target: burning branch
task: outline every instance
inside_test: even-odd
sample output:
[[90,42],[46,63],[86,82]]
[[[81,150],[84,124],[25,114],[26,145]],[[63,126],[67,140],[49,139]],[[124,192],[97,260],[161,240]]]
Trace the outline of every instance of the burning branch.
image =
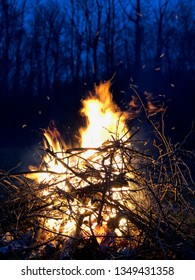
[[[165,135],[164,126],[164,111],[161,106],[157,111],[161,116],[161,122],[155,120],[154,108],[151,104],[151,97],[147,95],[146,101],[150,101],[147,107],[136,91],[130,106],[136,107],[136,112],[144,112],[146,120],[155,132],[151,151],[147,140],[136,140],[140,129],[136,127],[131,135],[126,124],[128,112],[121,112],[113,102],[110,93],[108,92],[109,84],[104,84],[102,88],[96,88],[95,94],[83,102],[82,114],[86,115],[88,127],[80,129],[81,139],[81,148],[68,148],[56,128],[52,125],[48,130],[44,130],[44,145],[42,162],[39,167],[30,167],[30,171],[20,174],[0,173],[0,186],[8,196],[0,205],[0,227],[2,239],[0,243],[5,247],[0,248],[0,256],[6,253],[6,244],[11,242],[15,253],[18,242],[28,235],[24,248],[19,250],[21,258],[32,258],[42,254],[46,254],[46,248],[55,251],[55,258],[75,258],[79,252],[88,248],[91,253],[90,257],[99,256],[120,258],[126,256],[133,258],[148,257],[148,252],[160,250],[159,257],[166,257],[176,254],[184,254],[184,245],[192,243],[193,238],[189,233],[193,207],[189,200],[193,193],[192,187],[193,183],[189,168],[183,161],[179,146],[172,145]],[[99,113],[94,116],[94,110]],[[100,120],[96,121],[100,114]]]

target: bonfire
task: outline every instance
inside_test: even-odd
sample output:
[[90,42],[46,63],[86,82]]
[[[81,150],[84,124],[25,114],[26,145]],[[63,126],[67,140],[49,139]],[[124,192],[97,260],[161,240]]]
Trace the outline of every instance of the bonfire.
[[[81,115],[86,121],[86,126],[79,129],[79,134],[75,146],[69,146],[52,121],[47,129],[43,129],[43,145],[40,150],[41,157],[39,166],[29,166],[29,171],[18,174],[1,172],[0,187],[7,193],[7,198],[2,201],[0,208],[0,257],[5,258],[38,259],[40,258],[57,259],[115,259],[160,258],[193,258],[193,205],[192,200],[194,183],[190,170],[182,158],[182,154],[192,156],[191,152],[182,150],[182,145],[172,145],[171,140],[166,137],[164,129],[164,114],[166,110],[162,105],[156,105],[151,95],[146,92],[144,102],[135,90],[126,111],[122,111],[114,102],[110,90],[111,83],[107,82],[95,87],[94,92],[82,101]],[[140,135],[140,124],[145,124],[152,133],[151,139],[142,139]]]

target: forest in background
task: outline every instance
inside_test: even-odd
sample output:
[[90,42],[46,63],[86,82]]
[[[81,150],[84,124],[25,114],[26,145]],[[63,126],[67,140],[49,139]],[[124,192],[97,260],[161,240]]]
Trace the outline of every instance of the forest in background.
[[[80,101],[87,92],[93,89],[94,83],[113,78],[113,95],[118,103],[127,102],[131,99],[131,84],[135,85],[139,94],[148,91],[158,95],[164,96],[168,103],[169,124],[172,137],[177,141],[182,139],[190,130],[194,118],[195,104],[194,92],[195,88],[194,76],[195,72],[195,12],[193,0],[158,0],[154,1],[132,0],[65,0],[61,1],[53,0],[44,1],[38,0],[0,0],[0,109],[1,147],[8,145],[27,145],[33,140],[35,128],[46,127],[51,119],[57,120],[65,126],[78,124],[78,112],[80,108]],[[192,138],[188,147],[193,148]]]

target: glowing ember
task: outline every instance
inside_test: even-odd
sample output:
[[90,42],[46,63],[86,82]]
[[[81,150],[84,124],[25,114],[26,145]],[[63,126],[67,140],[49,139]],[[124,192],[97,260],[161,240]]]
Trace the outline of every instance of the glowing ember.
[[[119,147],[121,140],[126,143],[130,136],[126,123],[127,114],[121,111],[117,105],[113,102],[111,93],[109,91],[110,81],[94,88],[96,92],[82,102],[81,114],[86,117],[87,123],[87,128],[80,128],[81,145],[81,149],[69,149],[62,139],[57,129],[53,126],[44,131],[44,147],[45,151],[42,162],[38,168],[30,166],[30,170],[33,171],[28,177],[47,187],[40,193],[40,198],[45,200],[50,205],[47,209],[49,214],[47,218],[40,218],[40,223],[47,229],[54,232],[76,237],[93,235],[97,236],[97,241],[101,243],[102,237],[108,232],[117,232],[117,235],[122,235],[125,231],[129,231],[129,226],[126,218],[118,214],[119,210],[122,211],[121,207],[127,208],[133,211],[132,196],[132,189],[138,186],[130,182],[133,177],[129,164],[129,156],[124,156],[124,152]],[[114,208],[113,203],[120,200],[120,206]],[[129,170],[125,174],[121,174],[124,166]],[[144,198],[140,196],[140,204]],[[129,143],[126,147],[130,147]]]

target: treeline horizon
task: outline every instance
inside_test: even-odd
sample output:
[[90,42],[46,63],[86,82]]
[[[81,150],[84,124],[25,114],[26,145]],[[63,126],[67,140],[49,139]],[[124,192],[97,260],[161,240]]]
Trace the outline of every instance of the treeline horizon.
[[51,0],[47,1],[9,0],[1,0],[0,9],[1,22],[0,29],[0,73],[1,95],[9,93],[20,94],[27,92],[32,95],[37,94],[58,94],[65,84],[69,84],[77,82],[88,83],[111,78],[115,72],[119,73],[130,82],[130,78],[140,82],[146,79],[145,75],[149,77],[158,75],[173,84],[178,77],[189,77],[194,74],[195,51],[194,46],[195,40],[193,0],[178,1],[168,0],[146,1],[138,0],[133,1],[109,0],[105,1],[99,0],[78,1],[74,0],[61,1]]
[[[194,97],[195,33],[194,27],[195,13],[192,0],[158,0],[154,1],[132,0],[90,0],[86,1],[76,0],[66,0],[62,1],[52,0],[45,1],[37,0],[0,0],[0,95],[1,123],[4,127],[9,124],[13,126],[13,116],[15,121],[21,124],[32,119],[37,122],[44,117],[43,111],[46,107],[45,118],[48,119],[53,116],[60,119],[62,110],[66,116],[71,116],[71,110],[78,110],[80,100],[87,90],[91,90],[94,83],[113,78],[113,91],[124,92],[129,89],[130,84],[138,85],[138,91],[151,91],[155,93],[167,94],[167,99],[171,98],[173,101],[171,107],[172,116],[178,126],[183,123],[186,129],[186,118],[189,124],[188,129],[194,113],[193,101]],[[58,101],[59,108],[55,105],[48,105],[50,99]],[[116,99],[120,100],[125,94],[116,95]],[[46,114],[51,115],[46,118]],[[6,124],[3,123],[6,118]]]

